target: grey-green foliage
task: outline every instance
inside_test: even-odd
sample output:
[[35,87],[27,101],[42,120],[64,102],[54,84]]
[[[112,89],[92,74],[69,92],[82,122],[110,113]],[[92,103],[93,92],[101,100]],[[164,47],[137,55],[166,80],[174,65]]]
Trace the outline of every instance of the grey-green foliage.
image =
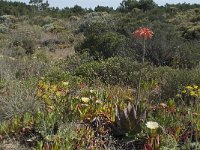
[[50,68],[51,65],[41,61],[39,61],[36,59],[25,58],[21,60],[20,59],[16,59],[12,57],[5,56],[2,58],[0,58],[0,77],[5,80],[10,81],[8,80],[21,79],[26,79],[30,78],[44,75]]
[[4,24],[0,24],[0,33],[4,33],[8,30],[8,26],[7,28]]
[[13,56],[18,54],[18,52],[14,51],[18,48],[22,48],[24,49],[26,54],[33,54],[37,47],[39,43],[39,41],[44,34],[44,32],[42,32],[42,28],[39,26],[34,25],[32,26],[28,24],[24,23],[20,24],[16,24],[17,30],[12,30],[10,34],[8,35],[11,35],[9,40],[9,44],[10,43],[7,51],[11,53],[12,53]]
[[60,145],[62,149],[74,149],[75,147],[75,142],[79,139],[78,135],[76,131],[76,124],[72,122],[73,123],[66,123],[61,125],[58,132],[58,135],[64,139],[65,139],[61,144],[63,145]]
[[198,142],[189,142],[185,144],[183,144],[185,145],[181,147],[181,150],[200,150],[200,143]]
[[[107,29],[106,31],[111,29],[115,29],[116,28],[116,24],[118,20],[117,16],[114,16],[105,12],[93,12],[88,14],[76,21],[76,26],[78,25],[79,30],[80,32],[84,32],[85,35],[88,34],[88,32],[87,34],[88,29],[93,29],[93,31],[95,31],[95,30],[99,32],[103,31],[102,30],[101,28],[103,27],[103,28]],[[94,25],[104,25],[100,27],[101,26],[95,26],[98,28],[94,28]],[[90,31],[89,30],[89,34],[91,34],[95,32]]]
[[3,23],[6,27],[10,27],[12,24],[12,23],[16,21],[16,18],[14,16],[10,15],[2,15],[4,16],[0,16],[0,23]]
[[175,138],[168,134],[164,134],[163,140],[164,139],[166,139],[162,141],[161,146],[161,150],[179,150],[178,145],[178,143]]
[[42,27],[43,26],[47,24],[54,23],[52,22],[56,19],[49,17],[51,16],[45,16],[47,17],[41,16],[37,16],[33,17],[30,21],[31,24],[37,25]]
[[54,23],[49,23],[51,24],[45,24],[43,27],[43,29],[47,32],[55,32],[55,33],[63,31],[65,28],[58,24]]
[[36,115],[35,122],[35,129],[37,133],[39,133],[46,143],[47,142],[55,141],[55,135],[61,139],[58,143],[57,141],[57,143],[61,150],[62,149],[74,149],[75,143],[73,142],[77,141],[78,137],[77,133],[76,132],[76,124],[72,122],[67,122],[63,123],[62,117],[59,113],[53,112],[47,113],[38,111]]
[[34,113],[38,108],[39,108],[40,104],[35,98],[35,92],[34,87],[35,89],[35,85],[34,81],[19,81],[21,82],[15,81],[8,81],[10,82],[5,84],[3,89],[1,89],[0,100],[0,120],[6,119],[10,119],[18,115],[22,115],[26,112]]

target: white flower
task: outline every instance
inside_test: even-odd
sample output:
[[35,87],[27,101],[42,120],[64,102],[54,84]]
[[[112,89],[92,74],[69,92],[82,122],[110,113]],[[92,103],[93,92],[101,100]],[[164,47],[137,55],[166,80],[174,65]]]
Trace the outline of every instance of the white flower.
[[88,103],[90,99],[86,97],[83,97],[81,98],[82,102],[87,103]]
[[96,100],[96,104],[102,104],[102,101],[100,100]]
[[147,128],[151,129],[155,129],[159,128],[159,124],[156,122],[154,122],[150,121],[146,123]]
[[93,90],[90,90],[90,93],[95,93],[97,91]]

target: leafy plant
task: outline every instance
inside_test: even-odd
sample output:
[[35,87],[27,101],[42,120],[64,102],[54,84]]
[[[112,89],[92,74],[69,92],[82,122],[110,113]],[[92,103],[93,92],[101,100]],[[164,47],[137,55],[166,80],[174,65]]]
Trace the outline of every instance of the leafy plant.
[[141,132],[142,128],[141,127],[142,124],[146,119],[147,114],[146,109],[142,110],[138,108],[129,102],[127,108],[125,108],[122,110],[118,107],[120,106],[116,106],[115,111],[115,122],[117,126],[118,130],[114,134],[118,135],[117,134],[121,135],[128,134],[128,136],[132,136],[136,135],[136,134]]

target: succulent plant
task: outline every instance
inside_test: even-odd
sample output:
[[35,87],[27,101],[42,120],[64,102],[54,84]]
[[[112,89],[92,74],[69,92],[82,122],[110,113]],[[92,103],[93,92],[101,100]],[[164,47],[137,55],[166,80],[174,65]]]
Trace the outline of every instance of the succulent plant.
[[120,106],[116,106],[115,111],[115,122],[116,128],[113,134],[117,136],[122,135],[128,134],[133,135],[134,135],[140,132],[141,130],[141,123],[145,121],[146,119],[146,109],[142,110],[138,108],[129,102],[127,107],[122,110],[118,107]]

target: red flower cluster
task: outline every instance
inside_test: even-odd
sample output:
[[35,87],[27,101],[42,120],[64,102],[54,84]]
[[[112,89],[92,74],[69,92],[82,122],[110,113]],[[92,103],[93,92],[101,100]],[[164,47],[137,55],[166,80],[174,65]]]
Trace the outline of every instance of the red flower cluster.
[[147,28],[141,28],[139,29],[134,32],[133,33],[134,36],[138,38],[151,39],[154,33],[149,29]]

